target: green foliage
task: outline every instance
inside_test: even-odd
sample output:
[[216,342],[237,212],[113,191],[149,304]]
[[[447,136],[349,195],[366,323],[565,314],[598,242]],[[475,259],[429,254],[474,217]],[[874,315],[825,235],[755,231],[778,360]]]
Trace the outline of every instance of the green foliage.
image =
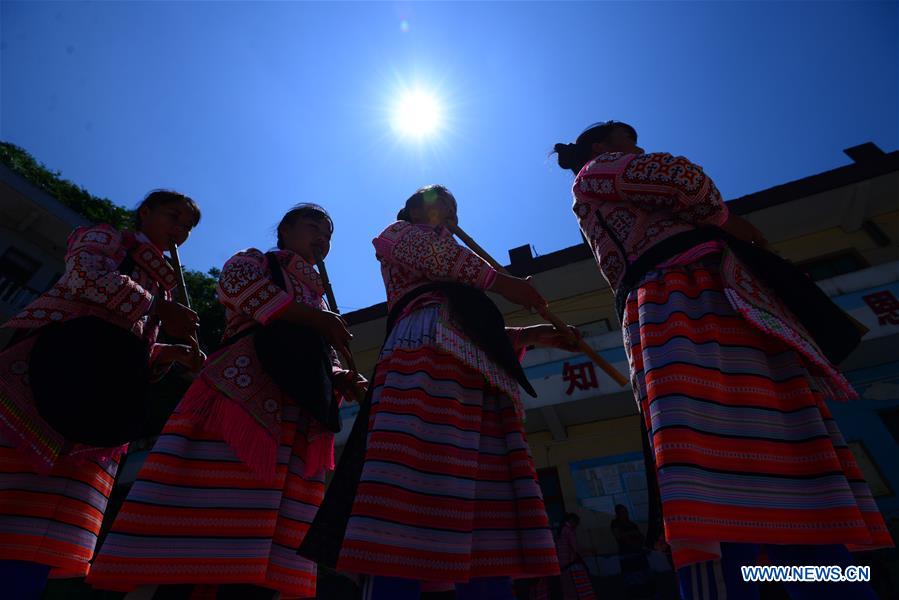
[[61,203],[95,223],[108,223],[120,229],[124,229],[132,226],[132,212],[106,199],[94,196],[83,188],[61,177],[61,173],[52,171],[36,160],[22,148],[6,142],[0,142],[0,162],[23,177],[33,185],[51,195]]

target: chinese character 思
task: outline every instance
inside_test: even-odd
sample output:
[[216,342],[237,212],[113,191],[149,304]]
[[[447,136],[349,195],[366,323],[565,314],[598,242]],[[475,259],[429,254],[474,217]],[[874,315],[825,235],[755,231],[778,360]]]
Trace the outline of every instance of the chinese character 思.
[[880,325],[886,325],[888,324],[899,325],[899,302],[890,290],[885,290],[867,295],[862,298],[877,317]]
[[563,368],[563,380],[569,383],[568,387],[566,391],[566,395],[571,395],[574,389],[584,390],[592,388],[599,388],[593,364],[593,362],[587,362],[571,365],[565,361]]

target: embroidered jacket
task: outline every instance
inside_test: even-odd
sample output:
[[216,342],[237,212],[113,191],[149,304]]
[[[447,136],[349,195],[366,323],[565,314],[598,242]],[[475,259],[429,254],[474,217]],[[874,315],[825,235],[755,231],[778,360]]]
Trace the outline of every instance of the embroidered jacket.
[[[158,321],[148,316],[155,296],[169,301],[177,280],[175,272],[158,249],[142,233],[117,230],[109,225],[101,224],[90,227],[79,227],[69,236],[65,264],[65,272],[55,285],[7,322],[4,327],[29,329],[82,316],[96,316],[128,329],[151,344],[155,343],[158,332]],[[133,267],[128,274],[117,271],[129,252],[133,260]]]
[[[449,230],[442,226],[434,227],[427,225],[398,221],[386,228],[373,242],[387,293],[389,309],[407,293],[429,282],[436,281],[451,281],[465,284],[481,290],[489,289],[496,277],[496,270],[473,252],[457,243]],[[463,363],[481,373],[489,384],[509,396],[513,401],[519,416],[524,417],[517,381],[487,356],[485,352],[465,336],[460,327],[454,323],[443,294],[433,292],[417,298],[405,309],[404,314],[427,305],[439,305],[439,315],[433,345],[453,355]],[[519,330],[506,328],[514,347],[517,346]]]
[[[327,310],[328,306],[323,297],[324,289],[321,277],[314,267],[297,254],[287,250],[276,251],[276,257],[284,273],[287,290],[283,290],[274,283],[265,254],[253,247],[235,254],[223,267],[217,287],[217,294],[226,311],[226,324],[223,340],[258,324],[264,325],[274,319],[294,302],[310,306],[320,310]],[[336,353],[332,351],[332,363],[336,371],[343,367]]]
[[[266,373],[256,353],[252,336],[245,336],[210,356],[200,376],[203,386],[196,385],[197,394],[189,390],[178,411],[191,412],[211,421],[206,424],[213,430],[217,430],[234,449],[238,456],[265,479],[274,477],[283,405],[294,402]],[[226,320],[225,340],[258,324],[266,324],[275,319],[294,302],[311,306],[317,309],[326,309],[321,278],[314,268],[297,254],[286,250],[276,251],[276,257],[285,277],[286,291],[274,283],[265,253],[252,248],[237,253],[224,264],[217,287],[218,299],[225,306]],[[312,421],[306,426],[307,450],[304,458],[306,475],[312,475],[324,468],[333,468],[333,435],[316,422]],[[334,371],[341,369],[341,363],[332,349],[331,360]]]
[[[618,289],[628,265],[654,245],[673,235],[705,225],[722,226],[726,221],[729,213],[714,182],[696,165],[685,158],[663,153],[628,155],[621,153],[607,153],[594,158],[577,175],[573,188],[574,200],[573,209],[602,273],[614,292]],[[851,398],[857,396],[850,384],[826,358],[794,314],[744,266],[731,251],[723,247],[721,270],[725,293],[734,309],[757,328],[788,343],[806,359],[819,384],[834,398]],[[710,250],[719,251],[721,246],[707,245]]]
[[[150,362],[154,364],[159,346],[155,343],[159,327],[158,318],[147,316],[154,299],[170,299],[176,280],[176,275],[159,250],[141,233],[117,230],[109,225],[78,228],[70,235],[65,259],[66,271],[57,283],[4,325],[15,329],[31,329],[84,316],[96,316],[131,331],[147,342],[151,349]],[[0,353],[0,427],[40,472],[49,472],[61,454],[65,454],[86,459],[109,460],[119,456],[127,449],[127,444],[117,448],[97,448],[80,444],[70,445],[40,417],[34,404],[28,377],[30,354],[37,338],[31,336]],[[129,252],[135,265],[127,274],[117,270]],[[160,377],[169,365],[153,364],[153,375]]]
[[276,257],[284,272],[287,290],[283,290],[274,283],[265,254],[254,247],[234,254],[223,267],[217,287],[218,298],[226,310],[225,339],[257,323],[266,324],[281,313],[294,301],[320,309],[328,308],[322,297],[324,292],[321,278],[315,269],[298,255],[286,250],[275,251]]
[[381,264],[381,270],[387,294],[388,310],[407,293],[429,281],[456,281],[484,291],[491,286],[496,276],[496,271],[485,261],[468,249],[458,244],[449,230],[442,226],[435,227],[403,221],[397,221],[388,227],[372,242],[376,250],[376,255]]
[[614,291],[618,288],[627,266],[649,248],[672,235],[693,229],[699,225],[721,225],[728,219],[728,211],[714,183],[700,167],[683,158],[664,153],[637,154],[608,153],[595,158],[580,171],[573,186],[574,202],[573,209],[603,275]]

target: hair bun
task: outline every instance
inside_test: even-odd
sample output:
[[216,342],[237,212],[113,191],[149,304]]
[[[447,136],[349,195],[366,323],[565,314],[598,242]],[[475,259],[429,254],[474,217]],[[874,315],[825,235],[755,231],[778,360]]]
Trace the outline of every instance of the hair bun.
[[572,169],[576,164],[578,160],[580,152],[576,144],[570,143],[557,143],[554,147],[554,151],[558,157],[558,163],[561,168],[566,169]]

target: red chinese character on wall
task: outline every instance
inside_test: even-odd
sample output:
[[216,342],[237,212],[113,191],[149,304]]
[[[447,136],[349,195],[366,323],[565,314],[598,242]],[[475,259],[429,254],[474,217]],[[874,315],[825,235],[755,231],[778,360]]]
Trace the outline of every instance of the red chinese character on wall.
[[885,290],[864,296],[862,298],[877,317],[880,325],[886,325],[888,324],[899,325],[899,302],[890,290]]
[[566,391],[566,395],[571,395],[575,389],[584,390],[592,388],[599,388],[593,364],[593,362],[587,362],[571,365],[566,361],[563,366],[563,380],[569,383],[568,387]]

